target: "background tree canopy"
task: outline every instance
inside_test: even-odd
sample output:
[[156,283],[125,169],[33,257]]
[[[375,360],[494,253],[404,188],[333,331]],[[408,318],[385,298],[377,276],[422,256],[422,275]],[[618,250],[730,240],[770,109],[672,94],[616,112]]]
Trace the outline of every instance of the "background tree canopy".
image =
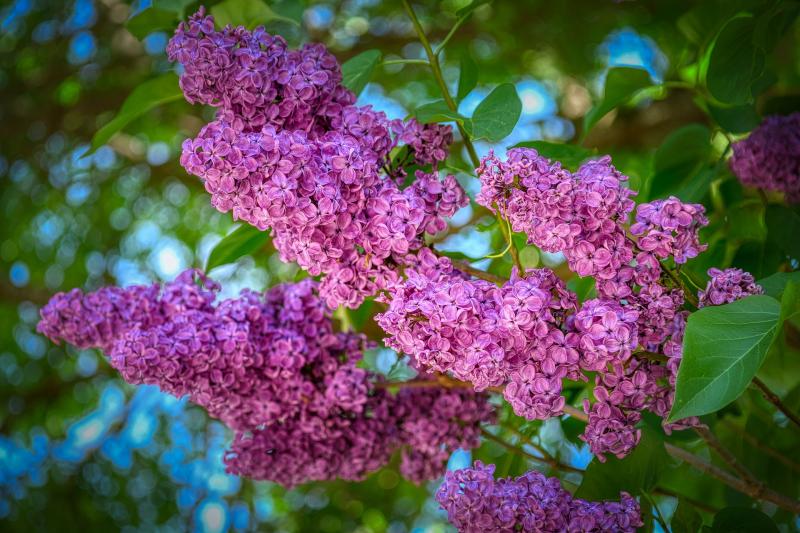
[[[207,267],[229,297],[244,288],[262,290],[306,275],[295,265],[281,262],[267,234],[252,231],[211,207],[202,182],[179,166],[181,143],[213,118],[213,110],[185,102],[164,48],[175,27],[201,4],[191,0],[14,0],[0,8],[0,214],[0,527],[8,531],[86,530],[309,531],[445,531],[452,527],[432,497],[440,481],[416,486],[399,476],[396,461],[359,483],[324,482],[287,489],[226,474],[221,460],[231,432],[197,407],[147,386],[133,388],[122,381],[99,351],[54,345],[36,332],[40,308],[58,290],[169,281],[187,267]],[[673,410],[673,415],[698,415],[749,471],[792,500],[800,497],[799,432],[749,381],[754,374],[795,413],[800,409],[800,335],[797,316],[798,210],[742,187],[725,163],[732,141],[753,130],[765,116],[800,111],[800,6],[797,2],[726,0],[417,1],[413,6],[433,46],[446,45],[441,57],[444,78],[458,101],[457,113],[444,105],[413,26],[400,3],[373,0],[315,1],[210,0],[204,3],[219,22],[265,27],[294,45],[312,41],[326,44],[344,66],[345,84],[392,119],[414,116],[422,122],[460,122],[471,133],[479,156],[518,145],[533,147],[573,169],[591,155],[610,154],[641,202],[671,195],[707,206],[710,222],[700,235],[710,248],[681,272],[689,283],[705,286],[708,267],[741,267],[763,282],[767,295],[733,311],[774,314],[774,324],[752,334],[768,343],[725,345],[725,354],[747,353],[750,373],[721,385],[698,383]],[[646,530],[695,531],[703,524],[715,531],[798,530],[797,516],[769,504],[756,512],[752,498],[667,457],[664,445],[679,445],[718,465],[726,465],[696,434],[660,435],[659,420],[646,420],[643,443],[623,464],[594,462],[575,418],[525,421],[505,406],[498,411],[518,432],[501,435],[516,446],[528,441],[587,474],[564,476],[565,486],[590,499],[616,498],[620,490],[642,490]],[[473,201],[449,221],[454,231],[436,247],[456,259],[482,259],[481,268],[506,277],[513,267],[501,226]],[[480,449],[453,453],[450,468],[466,467],[476,458],[496,464],[498,476],[519,475],[531,468],[525,458],[487,437]],[[525,267],[550,266],[583,298],[595,291],[590,279],[571,274],[562,260],[514,237],[513,246]],[[368,351],[364,364],[396,381],[408,378],[408,370],[390,349]],[[457,142],[446,165],[473,197],[479,188],[465,147]],[[336,313],[337,321],[356,325],[374,339],[382,338],[371,304]],[[711,332],[725,317],[699,311],[692,320]],[[720,350],[717,339],[687,336],[695,350]],[[587,385],[565,391],[572,402],[583,398]],[[712,366],[695,370],[710,378],[725,371]]]

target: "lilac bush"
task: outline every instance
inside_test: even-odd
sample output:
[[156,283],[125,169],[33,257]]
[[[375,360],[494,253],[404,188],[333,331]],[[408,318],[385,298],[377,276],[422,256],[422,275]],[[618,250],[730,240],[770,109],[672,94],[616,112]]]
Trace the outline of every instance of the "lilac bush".
[[[480,186],[473,207],[494,216],[508,248],[496,257],[511,256],[510,277],[484,271],[438,250],[433,243],[450,230],[447,219],[471,202],[454,175],[442,175],[456,138],[451,125],[388,119],[384,113],[356,103],[335,57],[318,43],[291,50],[282,37],[230,25],[218,30],[203,8],[177,29],[167,48],[169,58],[181,66],[180,86],[188,102],[215,107],[215,118],[184,143],[180,163],[202,181],[214,208],[269,234],[282,260],[299,264],[307,278],[218,302],[218,285],[198,270],[188,270],[164,286],[113,288],[57,294],[41,311],[40,332],[56,342],[101,349],[128,383],[152,384],[177,397],[185,396],[236,432],[224,460],[230,473],[288,486],[330,479],[360,480],[400,455],[400,474],[416,483],[441,477],[452,451],[479,449],[487,427],[515,416],[535,422],[565,415],[587,423],[580,437],[600,465],[629,457],[641,443],[646,425],[661,425],[663,439],[679,430],[692,429],[705,438],[708,426],[697,416],[672,417],[681,387],[689,313],[763,294],[753,275],[737,268],[711,268],[705,290],[690,290],[689,263],[709,248],[700,235],[711,223],[703,205],[674,196],[639,203],[629,180],[608,155],[587,159],[574,171],[533,148],[512,148],[502,157],[493,152],[478,161],[462,116],[458,121],[459,135],[471,157]],[[473,468],[448,472],[435,497],[459,531],[633,531],[644,524],[638,496],[621,492],[618,501],[590,502],[573,496],[555,479],[533,470],[515,478],[494,478],[495,466],[476,462]],[[797,114],[785,119],[770,119],[747,139],[735,144],[731,165],[745,184],[783,191],[793,200],[797,179],[797,140]],[[363,364],[363,352],[378,345],[364,334],[337,327],[332,314],[358,308],[369,297],[379,310],[374,316],[383,344],[405,356],[418,375],[409,381],[389,381]],[[515,232],[529,246],[564,259],[566,269],[525,268],[519,259]],[[532,461],[560,467],[559,459],[515,429],[519,444],[504,444]],[[594,294],[576,294],[561,277],[594,278]],[[685,461],[689,451],[672,451]]]

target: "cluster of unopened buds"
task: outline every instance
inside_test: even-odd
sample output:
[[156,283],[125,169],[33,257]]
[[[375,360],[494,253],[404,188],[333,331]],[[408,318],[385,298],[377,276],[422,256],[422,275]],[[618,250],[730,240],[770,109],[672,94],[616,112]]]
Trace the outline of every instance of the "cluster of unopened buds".
[[[382,112],[355,105],[355,96],[343,86],[339,63],[321,44],[290,50],[282,38],[242,27],[217,29],[202,9],[177,30],[168,47],[169,58],[182,64],[181,86],[188,101],[217,107],[217,117],[183,145],[182,166],[202,179],[215,207],[272,234],[282,260],[295,261],[320,282],[308,280],[215,303],[217,285],[199,272],[189,271],[164,287],[105,288],[87,295],[77,290],[56,296],[43,308],[39,331],[56,341],[103,349],[127,382],[156,384],[165,392],[189,398],[237,432],[225,460],[230,472],[289,485],[338,477],[355,480],[386,464],[394,451],[402,450],[401,472],[415,482],[440,476],[452,450],[479,446],[480,425],[494,421],[485,391],[501,392],[517,414],[528,419],[544,419],[564,414],[563,380],[594,381],[593,398],[583,401],[588,423],[582,438],[601,462],[608,453],[622,458],[638,444],[643,410],[665,418],[671,409],[687,314],[684,289],[672,269],[704,251],[697,232],[708,223],[702,205],[685,203],[674,197],[636,205],[625,178],[606,157],[587,162],[574,174],[528,148],[511,149],[505,159],[489,154],[476,170],[482,186],[476,200],[543,251],[562,254],[573,273],[596,279],[596,297],[582,301],[549,269],[512,270],[511,278],[499,286],[427,248],[423,236],[447,229],[446,219],[468,202],[454,176],[438,176],[453,137],[450,127],[388,120]],[[621,503],[594,503],[572,498],[557,482],[533,471],[517,479],[493,480],[493,467],[476,463],[475,468],[448,473],[437,499],[461,531],[634,531],[641,523],[637,501],[623,493]],[[357,308],[366,297],[375,296],[387,306],[375,319],[387,334],[386,345],[410,357],[410,363],[432,386],[403,388],[395,395],[387,392],[381,377],[357,366],[368,343],[361,334],[334,331],[330,311],[341,305]],[[709,286],[699,294],[697,307],[727,303],[762,290],[745,271],[711,269]],[[463,381],[475,388],[436,387],[436,375]],[[663,425],[667,432],[699,424],[696,418]],[[410,181],[406,168],[413,161],[416,170]],[[398,164],[391,154],[406,154]]]

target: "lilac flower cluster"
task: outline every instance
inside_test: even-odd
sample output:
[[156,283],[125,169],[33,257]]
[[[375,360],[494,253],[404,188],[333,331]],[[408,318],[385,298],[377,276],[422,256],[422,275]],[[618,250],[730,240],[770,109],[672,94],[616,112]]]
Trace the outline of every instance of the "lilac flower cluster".
[[764,294],[763,288],[756,283],[752,274],[737,268],[730,268],[723,270],[712,268],[707,271],[710,279],[705,290],[698,292],[699,308],[711,305],[720,305],[736,301],[749,295]]
[[768,117],[745,139],[733,144],[733,155],[730,160],[730,165],[734,174],[747,186],[783,192],[788,202],[795,203],[800,202],[800,111],[786,116],[773,115]]
[[387,345],[412,356],[415,363],[426,371],[451,373],[458,379],[471,382],[478,391],[507,384],[504,394],[518,414],[531,418],[547,418],[561,413],[564,403],[561,393],[561,382],[564,377],[578,378],[578,337],[573,333],[567,333],[559,327],[567,313],[576,309],[575,297],[550,270],[530,270],[522,277],[514,273],[510,281],[501,288],[487,281],[470,279],[455,269],[448,258],[438,258],[426,248],[419,253],[418,267],[407,269],[407,282],[388,289],[388,310],[376,316],[377,323],[391,336],[386,340]]
[[237,431],[231,450],[226,455],[229,472],[274,481],[289,486],[308,481],[337,478],[358,479],[387,463],[393,452],[403,449],[403,470],[414,482],[441,475],[451,451],[478,446],[479,424],[492,420],[492,412],[484,396],[471,390],[450,391],[437,388],[403,391],[394,397],[375,385],[380,378],[356,366],[367,341],[360,334],[334,332],[330,311],[317,293],[317,283],[311,280],[273,287],[264,295],[245,290],[239,297],[214,303],[218,285],[197,271],[188,270],[162,289],[158,286],[103,289],[86,295],[78,291],[57,295],[42,310],[39,331],[51,338],[106,350],[113,365],[130,384],[157,384],[164,392],[188,398]]
[[[584,402],[590,420],[583,438],[601,461],[607,453],[621,457],[630,452],[640,439],[639,423],[644,409],[665,418],[671,407],[680,353],[674,346],[682,334],[684,294],[668,274],[662,261],[669,258],[680,264],[704,250],[697,233],[707,223],[702,206],[672,198],[639,205],[634,225],[629,226],[633,192],[624,185],[628,179],[613,167],[608,157],[586,163],[574,175],[530,149],[511,149],[505,161],[490,154],[477,170],[482,186],[477,202],[507,218],[515,231],[525,231],[530,242],[549,252],[563,252],[571,269],[582,276],[595,276],[598,296],[578,306],[576,298],[550,270],[530,270],[522,274],[516,273],[502,286],[469,277],[453,268],[451,262],[422,249],[415,265],[406,268],[407,280],[387,289],[388,310],[376,319],[389,336],[386,344],[410,356],[416,365],[428,371],[442,372],[472,383],[477,390],[500,387],[517,414],[529,419],[543,419],[563,413],[562,379],[585,380],[590,372],[595,374],[594,402]],[[670,364],[664,365],[645,359],[648,352],[669,355]],[[689,420],[668,426],[668,430],[696,423]]]
[[[276,248],[284,261],[295,261],[313,276],[322,275],[320,292],[331,308],[343,304],[356,308],[365,298],[397,281],[397,267],[407,264],[409,254],[423,246],[423,235],[447,228],[444,220],[468,202],[465,193],[452,175],[440,180],[437,169],[453,139],[451,127],[388,120],[384,113],[353,105],[356,97],[341,84],[342,78],[338,62],[322,45],[307,45],[299,50],[289,50],[282,38],[268,35],[261,27],[252,32],[240,27],[214,31],[213,19],[201,10],[187,22],[180,25],[168,47],[169,58],[184,65],[181,84],[188,101],[218,106],[217,118],[202,129],[196,139],[185,140],[180,164],[203,180],[214,207],[263,230],[272,229]],[[406,175],[403,168],[390,168],[389,153],[400,142],[407,144],[419,166],[431,165],[433,173],[417,172],[412,185],[402,190],[398,182]]]
[[685,204],[673,196],[665,200],[657,200],[639,205],[636,214],[636,221],[630,228],[632,234],[639,236],[638,245],[641,250],[652,253],[661,260],[671,257],[678,263],[684,263],[706,249],[707,245],[700,244],[697,233],[699,228],[708,224],[708,220],[704,217],[704,206],[697,204]]
[[508,219],[514,231],[527,233],[529,242],[548,252],[563,252],[572,270],[583,276],[596,276],[601,279],[608,279],[614,276],[620,267],[631,261],[632,253],[622,226],[634,206],[631,190],[624,186],[625,177],[612,166],[608,157],[586,163],[573,175],[557,163],[552,163],[532,149],[518,148],[509,150],[507,159],[503,161],[491,154],[483,159],[477,171],[482,187],[475,201]]
[[635,532],[643,523],[638,502],[627,493],[620,493],[620,501],[591,502],[573,497],[568,491],[564,490],[557,478],[549,478],[538,472],[531,471],[517,478],[494,479],[494,465],[485,465],[477,460],[472,468],[448,472],[436,495],[436,500],[447,513],[449,521],[462,533],[476,533],[490,531],[519,531],[543,533],[582,532]]

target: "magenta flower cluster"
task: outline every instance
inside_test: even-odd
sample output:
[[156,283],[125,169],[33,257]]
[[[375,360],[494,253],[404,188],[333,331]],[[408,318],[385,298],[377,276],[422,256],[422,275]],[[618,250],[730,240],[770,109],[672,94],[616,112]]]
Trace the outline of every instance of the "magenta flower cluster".
[[721,305],[734,302],[749,295],[763,294],[763,288],[755,282],[754,277],[749,273],[737,268],[730,268],[723,270],[712,268],[707,271],[710,278],[705,290],[699,291],[699,308],[711,305]]
[[775,115],[767,117],[746,139],[733,143],[733,155],[730,160],[730,168],[743,184],[747,186],[782,192],[790,203],[800,203],[800,111],[786,116]]
[[387,463],[394,451],[403,450],[402,470],[411,480],[420,481],[440,476],[451,451],[479,446],[479,424],[492,420],[492,411],[484,396],[472,390],[446,390],[436,387],[408,390],[393,396],[377,386],[380,377],[356,366],[367,343],[361,334],[334,332],[330,311],[317,294],[317,283],[310,280],[274,287],[264,295],[245,290],[239,297],[215,303],[218,285],[198,272],[189,269],[162,289],[157,286],[101,289],[88,295],[77,290],[56,295],[42,310],[38,330],[55,341],[63,340],[84,348],[97,347],[106,351],[113,367],[131,384],[153,384],[176,397],[186,396],[238,432],[226,457],[229,472],[291,486],[311,480],[358,479]]
[[[684,262],[704,250],[697,233],[707,223],[702,206],[672,198],[639,205],[634,225],[628,224],[634,205],[626,177],[614,168],[608,157],[588,162],[573,174],[529,149],[511,149],[504,161],[490,154],[477,170],[482,186],[477,202],[507,218],[513,230],[525,232],[530,242],[549,252],[563,252],[571,269],[582,276],[595,276],[598,296],[578,306],[576,296],[548,269],[516,273],[502,286],[472,278],[454,269],[450,261],[422,249],[417,264],[406,269],[407,280],[386,289],[388,309],[376,319],[389,336],[386,344],[408,355],[423,370],[448,373],[475,386],[477,390],[500,387],[517,414],[529,419],[543,419],[563,413],[562,380],[588,380],[587,373],[595,373],[594,402],[584,402],[590,420],[582,437],[601,461],[608,452],[621,458],[637,445],[641,435],[637,426],[645,409],[665,418],[671,407],[680,350],[673,346],[684,330],[684,294],[669,276],[662,261]],[[676,360],[665,366],[645,358],[650,351]],[[689,420],[667,426],[668,431],[697,422]]]
[[438,258],[426,248],[419,253],[419,267],[407,269],[408,281],[388,290],[388,310],[376,316],[377,323],[391,336],[386,341],[387,345],[412,356],[415,363],[426,371],[448,373],[461,380],[471,382],[478,391],[505,385],[505,397],[521,416],[543,419],[560,414],[565,402],[560,393],[562,378],[578,378],[578,336],[559,329],[567,313],[576,310],[576,299],[551,270],[529,270],[523,278],[514,273],[510,281],[501,288],[487,281],[470,279],[454,268],[449,258]]
[[[217,118],[184,143],[181,163],[187,171],[202,179],[215,207],[263,230],[271,229],[282,261],[295,261],[313,276],[321,276],[320,293],[332,309],[342,304],[352,307],[398,280],[397,270],[409,261],[409,254],[423,246],[423,236],[446,228],[445,219],[467,203],[466,194],[452,175],[439,179],[437,165],[446,158],[453,138],[450,126],[388,120],[384,113],[354,105],[355,96],[343,86],[339,63],[321,44],[306,45],[299,50],[289,50],[283,38],[269,35],[261,28],[250,32],[241,27],[215,30],[212,18],[201,10],[177,30],[168,47],[168,56],[182,65],[181,86],[188,101],[217,106]],[[407,145],[411,161],[432,172],[417,171],[411,186],[400,188],[405,176],[404,167],[391,163],[390,152],[399,142]]]
[[491,531],[519,531],[541,533],[561,533],[606,532],[633,533],[643,524],[638,502],[627,493],[620,493],[620,501],[591,502],[574,497],[562,487],[557,478],[549,478],[538,472],[531,471],[517,478],[494,478],[495,467],[476,461],[472,468],[447,472],[443,483],[436,494],[436,500],[447,513],[449,521],[462,533],[481,533]]

